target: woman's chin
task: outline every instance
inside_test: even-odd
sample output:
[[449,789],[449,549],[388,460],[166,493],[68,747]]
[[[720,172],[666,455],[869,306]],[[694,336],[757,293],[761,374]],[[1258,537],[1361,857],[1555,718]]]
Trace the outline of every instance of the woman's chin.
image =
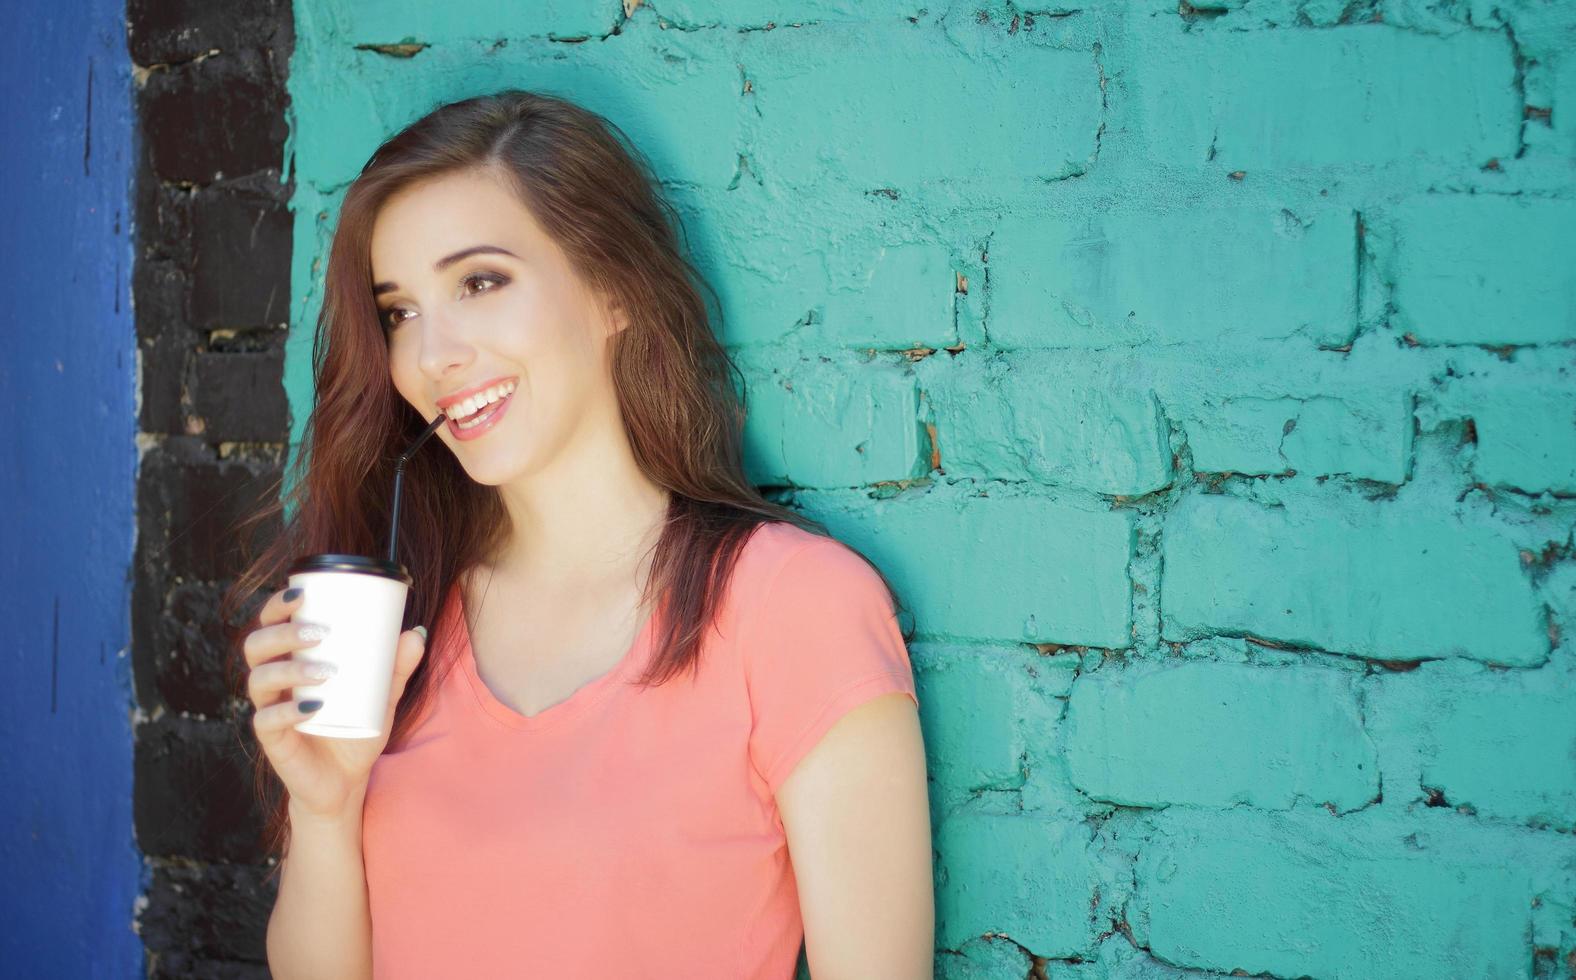
[[491,466],[475,464],[463,467],[473,482],[487,486],[501,486],[510,481],[514,471],[507,471],[503,469]]

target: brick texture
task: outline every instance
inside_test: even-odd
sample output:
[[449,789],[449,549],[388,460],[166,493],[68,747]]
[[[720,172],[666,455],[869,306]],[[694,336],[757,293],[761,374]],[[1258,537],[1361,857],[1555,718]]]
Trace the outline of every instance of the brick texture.
[[[322,298],[313,284],[337,196],[381,137],[443,100],[511,84],[560,89],[611,117],[649,155],[686,227],[694,261],[721,298],[719,332],[744,371],[751,402],[745,449],[753,478],[877,560],[910,608],[937,849],[937,977],[1555,977],[1576,975],[1576,730],[1576,410],[1570,348],[1576,337],[1576,14],[1570,4],[1142,0],[1023,9],[996,2],[902,8],[825,0],[539,5],[500,18],[481,0],[431,6],[316,0],[291,64],[295,292],[274,294],[285,225],[257,184],[227,185],[279,155],[266,126],[227,134],[236,99],[278,107],[273,55],[192,62],[145,90],[160,171],[147,196],[145,366],[172,380],[146,388],[144,429],[204,446],[223,438],[264,442],[285,417],[272,397],[278,319],[309,325]],[[177,660],[201,640],[165,627],[170,654],[148,659],[147,697],[196,707],[212,697]],[[245,481],[217,462],[171,463],[155,501],[215,502]],[[159,840],[167,852],[213,855],[228,845],[198,818]],[[282,368],[298,419],[311,386],[303,347],[289,347]],[[241,230],[268,250],[266,284],[233,271]],[[208,601],[160,582],[146,604],[154,617]],[[195,129],[190,103],[212,80],[227,87]],[[240,961],[241,952],[193,942],[182,955]],[[213,570],[219,555],[185,546],[193,574]],[[174,786],[160,750],[149,754],[150,780]],[[254,392],[256,407],[231,412],[229,391]]]
[[286,61],[294,44],[289,2],[222,5],[133,1],[127,5],[128,47],[140,81],[135,93],[140,133],[136,188],[138,259],[133,286],[141,375],[137,550],[132,594],[133,672],[137,704],[133,814],[150,884],[136,918],[148,977],[267,978],[263,939],[274,896],[260,845],[261,815],[252,798],[250,721],[227,690],[217,601],[238,565],[235,523],[258,505],[279,473],[291,412],[282,385],[291,253],[290,183],[283,183]]

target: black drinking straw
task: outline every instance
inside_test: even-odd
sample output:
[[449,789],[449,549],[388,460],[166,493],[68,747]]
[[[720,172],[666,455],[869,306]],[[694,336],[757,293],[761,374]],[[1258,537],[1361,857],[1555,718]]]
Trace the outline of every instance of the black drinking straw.
[[446,413],[440,412],[435,419],[397,459],[393,495],[390,531],[388,541],[388,563],[396,564],[396,551],[400,504],[402,496],[402,484],[405,464],[419,448],[447,419]]

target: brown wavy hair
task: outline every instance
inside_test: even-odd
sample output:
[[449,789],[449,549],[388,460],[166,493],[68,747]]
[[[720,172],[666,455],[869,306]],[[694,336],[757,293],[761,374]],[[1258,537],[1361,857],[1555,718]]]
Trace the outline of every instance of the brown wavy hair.
[[[261,602],[284,585],[287,568],[300,555],[331,552],[385,557],[395,461],[428,424],[392,387],[385,338],[371,288],[370,237],[375,216],[388,197],[413,183],[472,168],[496,168],[585,280],[630,311],[629,325],[611,340],[612,375],[623,422],[641,471],[671,494],[642,601],[659,594],[653,658],[640,683],[655,686],[696,665],[704,636],[741,548],[756,526],[782,520],[830,538],[822,523],[764,497],[745,477],[741,444],[746,401],[742,376],[712,331],[700,287],[717,297],[688,262],[677,240],[683,221],[658,191],[649,163],[615,124],[565,99],[513,88],[441,106],[381,144],[345,193],[330,249],[313,350],[314,403],[295,462],[276,482],[268,504],[241,522],[241,573],[220,601],[230,689],[244,700],[246,669],[240,643],[258,624]],[[496,555],[508,523],[498,489],[472,481],[452,454],[427,445],[405,464],[397,558],[414,577],[402,630],[421,624],[435,632],[443,600],[465,570]],[[245,743],[264,816],[263,847],[278,858],[288,845],[288,794],[247,728]],[[397,705],[389,748],[401,743],[434,696],[447,666],[424,656]],[[270,540],[254,560],[250,540],[261,527]],[[888,579],[866,558],[886,585],[896,609],[904,609]],[[449,649],[444,637],[432,635],[428,652]]]

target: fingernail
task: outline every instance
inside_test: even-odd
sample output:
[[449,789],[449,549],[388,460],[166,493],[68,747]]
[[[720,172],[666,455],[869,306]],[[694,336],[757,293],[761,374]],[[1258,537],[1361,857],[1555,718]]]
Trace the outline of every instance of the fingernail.
[[284,602],[291,602],[298,598],[302,593],[302,589],[298,587],[288,588],[283,594],[282,598]]
[[428,631],[423,625],[417,625],[414,629],[414,631],[420,634],[424,644],[428,637]]
[[314,699],[312,700],[304,700],[298,703],[298,711],[303,714],[312,712],[321,708],[324,702],[321,700]]
[[309,642],[322,640],[328,633],[328,627],[318,624],[307,624],[300,627],[298,631],[298,635],[301,640]]
[[334,676],[337,672],[337,666],[331,663],[323,662],[314,662],[306,665],[303,670],[307,677],[321,680]]

